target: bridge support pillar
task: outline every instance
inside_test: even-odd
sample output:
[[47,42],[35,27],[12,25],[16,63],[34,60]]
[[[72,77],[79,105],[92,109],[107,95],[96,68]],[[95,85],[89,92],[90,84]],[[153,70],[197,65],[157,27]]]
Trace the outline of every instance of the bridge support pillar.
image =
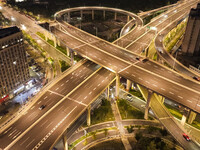
[[116,73],[116,90],[115,88],[116,95],[115,93],[116,98],[117,100],[119,96],[119,92],[120,80],[119,74]]
[[114,15],[114,20],[117,20],[117,12],[115,12]]
[[67,22],[70,22],[71,18],[70,13],[69,11],[67,17]]
[[67,56],[70,56],[70,51],[68,47],[66,45],[66,50]]
[[81,9],[80,14],[81,20],[83,17],[83,9],[82,11]]
[[148,120],[146,119],[148,119],[148,115],[150,106],[150,102],[153,92],[154,91],[148,90],[148,94],[147,101],[145,109],[144,119]]
[[57,45],[60,46],[61,44],[60,45],[60,41],[61,40],[57,39]]
[[129,91],[132,83],[131,81],[127,79],[126,90],[127,91]]
[[108,85],[107,90],[107,100],[110,100],[110,85]]
[[130,18],[130,16],[127,16],[127,22],[129,22]]
[[188,120],[188,123],[191,124],[192,124],[195,119],[197,114],[195,112],[191,111],[190,112]]
[[92,20],[94,20],[94,10],[92,10]]
[[89,105],[87,109],[88,112],[87,117],[87,125],[90,126],[91,124],[91,105]]
[[55,36],[53,36],[54,46],[55,48],[57,45],[57,41]]
[[67,136],[65,135],[63,135],[63,140],[64,150],[68,150],[68,149]]
[[183,125],[184,125],[186,121],[186,117],[183,113],[181,121],[182,126]]
[[70,50],[71,56],[71,65],[74,65],[74,54],[73,50]]
[[106,12],[107,11],[103,10],[103,17],[104,21],[106,17]]

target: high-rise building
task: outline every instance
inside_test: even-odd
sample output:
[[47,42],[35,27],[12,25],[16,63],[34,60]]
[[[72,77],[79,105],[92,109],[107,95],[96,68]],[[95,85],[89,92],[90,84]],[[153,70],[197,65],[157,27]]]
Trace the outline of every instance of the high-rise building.
[[200,56],[200,4],[199,2],[196,9],[191,9],[189,16],[187,25],[182,46],[182,53],[183,55],[192,56]]
[[25,83],[29,78],[29,72],[27,60],[23,40],[23,36],[21,31],[18,27],[14,26],[16,27],[12,27],[1,29],[0,30],[0,99],[6,96],[7,95],[13,90],[19,86]]

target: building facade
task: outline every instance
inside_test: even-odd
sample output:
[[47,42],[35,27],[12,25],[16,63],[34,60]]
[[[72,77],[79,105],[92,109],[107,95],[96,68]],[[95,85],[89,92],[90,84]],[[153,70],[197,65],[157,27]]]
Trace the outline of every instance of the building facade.
[[182,53],[183,55],[192,56],[200,56],[200,4],[199,2],[196,9],[191,9],[189,16],[187,25],[186,30],[183,41],[182,48]]
[[29,72],[28,64],[26,56],[26,54],[23,41],[23,37],[22,33],[20,29],[16,27],[12,27],[8,28],[0,29],[0,99],[5,97],[6,96],[13,90],[17,87],[25,83],[29,78],[30,77]]

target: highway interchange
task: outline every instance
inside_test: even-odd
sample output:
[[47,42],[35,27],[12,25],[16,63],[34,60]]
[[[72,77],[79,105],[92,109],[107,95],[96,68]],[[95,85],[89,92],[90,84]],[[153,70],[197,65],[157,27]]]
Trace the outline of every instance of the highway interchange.
[[[53,86],[49,88],[49,90],[43,94],[37,102],[22,118],[32,116],[30,120],[19,122],[17,121],[1,135],[1,140],[6,140],[0,146],[1,148],[20,149],[20,148],[29,149],[33,148],[38,149],[47,149],[51,147],[50,143],[54,143],[70,125],[87,107],[102,91],[104,91],[108,84],[115,78],[115,74],[91,62],[84,62],[88,65],[83,65],[69,75],[67,75]],[[56,33],[63,39],[67,38],[66,44],[71,48],[95,62],[114,72],[118,72],[120,75],[137,83],[151,89],[164,96],[182,103],[199,112],[198,104],[199,96],[199,84],[184,78],[178,74],[152,61],[148,61],[144,63],[141,61],[136,60],[137,55],[132,52],[131,53],[126,50],[87,34],[72,27],[63,27],[68,34],[64,34],[57,30]],[[155,36],[155,32],[150,31],[148,34],[147,39],[151,39],[152,36]],[[46,108],[42,111],[38,109],[41,104],[47,104]],[[45,126],[42,131],[38,130],[39,125],[41,127]],[[186,99],[194,102],[192,105],[191,102],[183,101]],[[169,87],[173,87],[171,91],[167,90]],[[30,130],[26,130],[31,124],[32,124]],[[39,116],[43,116],[39,120],[38,119]],[[54,120],[50,120],[49,118],[55,118]],[[137,49],[135,45],[133,49]],[[56,100],[57,100],[52,102],[51,99]],[[87,39],[90,41],[83,41]],[[192,100],[188,98],[193,97]],[[77,78],[81,78],[78,81]],[[189,91],[186,94],[185,91]],[[47,101],[51,101],[50,104]],[[48,114],[44,113],[48,111]],[[33,138],[37,136],[37,139]],[[184,90],[184,92],[179,92]],[[55,106],[51,108],[54,104]],[[45,116],[41,115],[45,114]]]

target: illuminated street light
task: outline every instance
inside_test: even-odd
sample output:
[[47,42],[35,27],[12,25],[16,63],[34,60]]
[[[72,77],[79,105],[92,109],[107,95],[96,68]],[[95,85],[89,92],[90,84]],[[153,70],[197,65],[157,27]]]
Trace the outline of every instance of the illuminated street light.
[[22,30],[26,30],[27,29],[25,25],[22,24],[21,27],[22,25]]
[[16,21],[16,19],[12,16],[11,15],[11,20],[14,21]]
[[2,10],[2,6],[0,6],[0,10]]

